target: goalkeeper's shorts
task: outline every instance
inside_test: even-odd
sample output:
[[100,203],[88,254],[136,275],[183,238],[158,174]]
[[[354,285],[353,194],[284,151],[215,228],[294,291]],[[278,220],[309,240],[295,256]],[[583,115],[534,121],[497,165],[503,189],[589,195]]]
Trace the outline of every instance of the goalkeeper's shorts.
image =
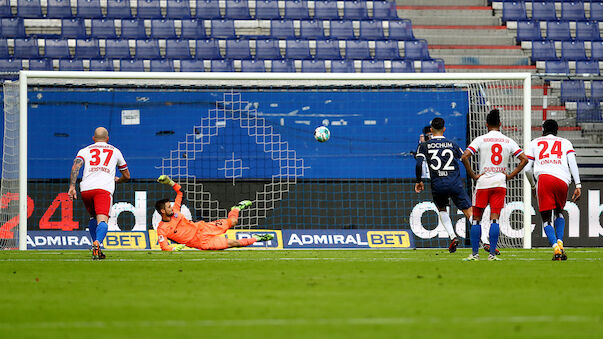
[[95,189],[91,190],[83,191],[81,193],[82,199],[87,210],[90,216],[94,217],[98,215],[104,215],[108,216],[112,203],[112,195],[108,191],[100,189]]

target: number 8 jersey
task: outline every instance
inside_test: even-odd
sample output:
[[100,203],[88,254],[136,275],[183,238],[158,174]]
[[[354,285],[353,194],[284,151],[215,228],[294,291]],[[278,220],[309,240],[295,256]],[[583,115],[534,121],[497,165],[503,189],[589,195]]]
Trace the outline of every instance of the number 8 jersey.
[[517,157],[523,152],[515,141],[501,133],[500,131],[492,130],[486,134],[475,138],[468,147],[469,151],[474,154],[479,153],[479,173],[483,175],[477,181],[475,189],[482,189],[499,187],[506,188],[506,178],[507,166],[509,162],[510,155]]
[[80,150],[77,154],[76,158],[83,160],[85,166],[82,180],[80,184],[80,192],[96,189],[101,189],[113,194],[115,187],[115,177],[116,165],[121,170],[127,169],[127,165],[120,150],[115,147],[104,142],[97,142]]
[[526,154],[529,160],[534,160],[534,175],[537,179],[541,174],[548,174],[556,177],[564,181],[569,185],[572,179],[568,162],[568,154],[575,152],[572,143],[566,139],[552,135],[548,135],[533,139],[526,150]]

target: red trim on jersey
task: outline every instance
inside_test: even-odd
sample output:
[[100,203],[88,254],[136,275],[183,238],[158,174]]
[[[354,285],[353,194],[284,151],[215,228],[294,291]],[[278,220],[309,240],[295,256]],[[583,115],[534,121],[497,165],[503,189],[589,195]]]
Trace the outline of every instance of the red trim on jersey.
[[120,170],[124,170],[128,168],[127,164],[125,164],[121,166],[118,166],[119,171]]
[[530,156],[528,156],[526,157],[530,160],[535,160],[535,158]]
[[85,159],[81,156],[76,156],[76,158],[78,158],[85,162]]
[[567,154],[574,152],[575,154],[575,150],[571,149],[573,150],[569,150],[568,149]]
[[522,153],[523,153],[523,150],[522,149],[518,149],[514,154],[515,158],[516,157]]
[[476,153],[476,151],[473,147],[469,146],[467,149],[474,154]]

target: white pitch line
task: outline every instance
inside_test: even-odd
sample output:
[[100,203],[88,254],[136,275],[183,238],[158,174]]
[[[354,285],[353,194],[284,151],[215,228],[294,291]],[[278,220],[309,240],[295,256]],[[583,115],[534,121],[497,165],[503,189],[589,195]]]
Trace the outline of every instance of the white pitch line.
[[[406,261],[434,262],[441,261],[460,261],[464,258],[445,257],[429,260],[413,258],[337,258],[281,258],[186,258],[185,257],[168,259],[164,258],[134,259],[124,258],[107,259],[102,262],[175,262],[188,261],[192,262],[213,261],[332,261],[355,262],[377,262],[381,261],[385,262]],[[8,258],[6,259],[0,259],[0,262],[94,262],[90,259],[84,258],[41,258],[37,259],[33,258]],[[551,261],[547,258],[516,258],[502,259],[510,262],[517,261]],[[599,261],[603,258],[571,258],[567,262],[584,262]]]

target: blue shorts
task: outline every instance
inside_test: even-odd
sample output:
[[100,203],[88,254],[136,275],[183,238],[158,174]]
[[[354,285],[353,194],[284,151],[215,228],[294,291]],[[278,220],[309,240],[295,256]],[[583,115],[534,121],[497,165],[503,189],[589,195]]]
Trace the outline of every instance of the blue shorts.
[[434,191],[432,187],[432,194],[434,203],[438,209],[444,209],[448,206],[450,206],[450,198],[453,202],[458,209],[463,210],[470,208],[472,206],[471,201],[466,191],[461,187],[447,189]]

